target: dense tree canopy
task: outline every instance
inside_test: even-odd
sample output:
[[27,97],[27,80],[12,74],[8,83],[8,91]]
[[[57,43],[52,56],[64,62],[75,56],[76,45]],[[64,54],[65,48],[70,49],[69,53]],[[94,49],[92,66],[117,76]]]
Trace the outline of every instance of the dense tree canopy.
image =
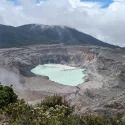
[[10,103],[16,102],[17,100],[17,96],[14,92],[12,88],[13,87],[4,86],[0,85],[0,108],[1,108],[8,105]]

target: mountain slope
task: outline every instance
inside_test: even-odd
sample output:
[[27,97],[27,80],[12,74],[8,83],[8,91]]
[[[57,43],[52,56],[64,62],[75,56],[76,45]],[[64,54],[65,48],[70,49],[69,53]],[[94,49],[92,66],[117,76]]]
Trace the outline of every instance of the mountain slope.
[[96,45],[104,47],[107,47],[116,48],[116,46],[105,43],[91,36],[84,33],[80,32],[75,29],[69,28],[70,27],[55,26],[41,25],[31,24],[27,24],[29,25],[25,25],[17,27],[8,26],[4,25],[0,25],[0,48],[9,47],[16,47],[29,45],[40,44],[55,44],[62,43],[66,45]]

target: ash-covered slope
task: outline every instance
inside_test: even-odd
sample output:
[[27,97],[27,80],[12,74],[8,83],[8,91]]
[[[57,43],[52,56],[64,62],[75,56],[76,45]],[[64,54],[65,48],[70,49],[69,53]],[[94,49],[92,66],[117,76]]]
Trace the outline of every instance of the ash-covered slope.
[[4,25],[0,25],[0,48],[7,47],[17,47],[30,45],[41,44],[59,44],[61,43],[67,45],[95,45],[105,47],[115,48],[118,46],[111,45],[107,43],[105,43],[91,36],[84,33],[80,32],[75,29],[63,26],[54,26],[44,25],[28,24],[30,25],[25,25],[17,27],[8,26]]

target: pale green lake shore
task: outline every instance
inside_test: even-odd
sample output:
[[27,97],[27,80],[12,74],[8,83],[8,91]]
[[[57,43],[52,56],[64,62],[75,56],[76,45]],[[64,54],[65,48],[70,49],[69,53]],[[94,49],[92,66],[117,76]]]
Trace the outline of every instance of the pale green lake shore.
[[81,69],[76,67],[66,66],[68,65],[54,64],[45,64],[43,65],[39,65],[35,67],[35,68],[31,70],[31,72],[37,75],[46,76],[48,76],[50,80],[64,85],[75,86],[79,85],[77,84],[82,84],[84,82],[85,72],[84,73],[85,69]]

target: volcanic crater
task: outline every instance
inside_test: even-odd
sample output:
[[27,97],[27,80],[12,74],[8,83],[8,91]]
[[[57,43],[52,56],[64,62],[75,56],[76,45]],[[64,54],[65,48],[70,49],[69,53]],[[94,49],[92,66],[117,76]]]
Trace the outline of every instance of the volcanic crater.
[[[76,106],[76,112],[84,113],[89,111],[100,114],[105,115],[103,112],[105,110],[108,112],[113,113],[113,108],[107,109],[106,106],[112,104],[117,100],[120,104],[122,100],[125,100],[124,92],[125,84],[124,86],[125,76],[125,63],[124,65],[125,57],[125,51],[121,49],[113,49],[95,46],[67,46],[59,44],[54,45],[35,45],[18,48],[0,49],[1,62],[0,66],[5,69],[11,74],[13,73],[19,80],[19,84],[22,87],[18,87],[15,82],[13,85],[16,92],[20,98],[24,98],[29,104],[35,104],[43,99],[48,95],[59,94],[64,96],[71,104]],[[38,65],[42,65],[44,64],[61,64],[69,66],[78,67],[84,69],[86,73],[85,80],[83,83],[76,86],[68,86],[51,81],[47,76],[42,76],[34,74],[30,71]],[[3,79],[2,84],[6,84]]]

